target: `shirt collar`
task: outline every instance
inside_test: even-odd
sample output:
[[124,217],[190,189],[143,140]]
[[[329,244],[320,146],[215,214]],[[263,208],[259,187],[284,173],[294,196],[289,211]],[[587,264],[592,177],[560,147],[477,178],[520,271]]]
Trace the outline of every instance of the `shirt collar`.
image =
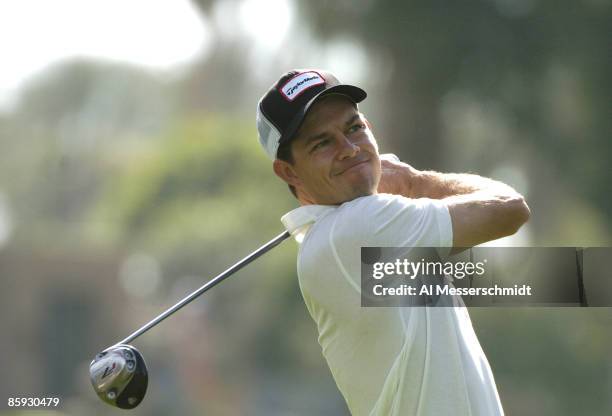
[[306,206],[301,206],[287,213],[281,217],[281,221],[285,227],[295,239],[298,243],[302,242],[305,235],[312,225],[320,218],[337,208],[337,206],[325,205],[304,205]]

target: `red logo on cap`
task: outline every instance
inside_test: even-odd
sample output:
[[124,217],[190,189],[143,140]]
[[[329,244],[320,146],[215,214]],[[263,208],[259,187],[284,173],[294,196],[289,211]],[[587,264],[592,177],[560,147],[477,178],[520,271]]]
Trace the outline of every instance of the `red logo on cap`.
[[289,101],[293,101],[294,100],[305,91],[318,85],[325,84],[325,80],[317,71],[308,71],[296,75],[287,81],[280,89],[281,94]]

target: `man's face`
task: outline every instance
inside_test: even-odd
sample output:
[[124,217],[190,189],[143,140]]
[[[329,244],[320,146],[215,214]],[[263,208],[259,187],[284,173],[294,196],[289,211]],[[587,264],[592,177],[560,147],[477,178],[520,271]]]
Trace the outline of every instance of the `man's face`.
[[275,161],[275,170],[279,176],[296,187],[303,203],[313,203],[327,205],[339,204],[363,196],[374,194],[380,180],[381,168],[377,144],[373,135],[366,122],[349,99],[341,95],[331,94],[312,105],[300,129],[292,142],[293,165],[282,161]]

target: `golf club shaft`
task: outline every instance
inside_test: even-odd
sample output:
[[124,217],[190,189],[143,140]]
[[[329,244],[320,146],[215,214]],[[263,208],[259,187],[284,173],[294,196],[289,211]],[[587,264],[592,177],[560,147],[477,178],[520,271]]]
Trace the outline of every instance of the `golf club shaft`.
[[124,344],[128,344],[138,337],[146,332],[185,306],[205,292],[268,251],[281,243],[291,235],[288,231],[285,231],[226,270],[209,281],[201,287],[181,300],[177,303],[149,322],[115,345]]

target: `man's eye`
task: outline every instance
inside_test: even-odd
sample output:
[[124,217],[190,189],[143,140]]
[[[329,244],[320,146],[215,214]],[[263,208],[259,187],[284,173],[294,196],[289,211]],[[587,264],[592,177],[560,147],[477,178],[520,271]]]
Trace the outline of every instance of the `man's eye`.
[[319,149],[323,147],[329,143],[329,139],[325,139],[320,141],[311,148],[311,152]]
[[359,123],[354,125],[349,128],[349,133],[352,133],[360,130],[366,127],[365,126],[363,123]]

